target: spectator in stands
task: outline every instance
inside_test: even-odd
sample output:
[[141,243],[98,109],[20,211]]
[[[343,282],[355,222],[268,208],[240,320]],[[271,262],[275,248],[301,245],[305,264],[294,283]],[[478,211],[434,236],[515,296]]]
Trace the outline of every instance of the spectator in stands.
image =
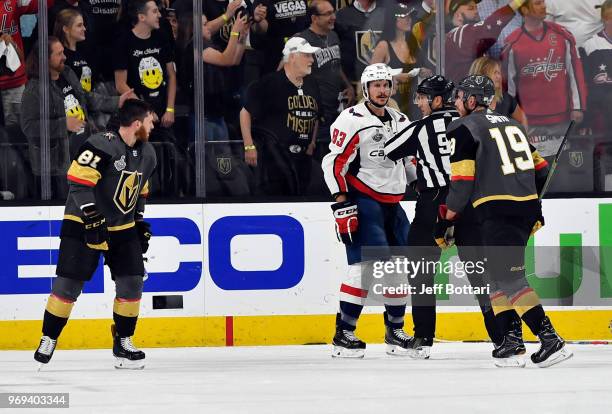
[[541,155],[545,157],[554,155],[560,144],[560,140],[564,134],[568,122],[573,119],[578,124],[582,123],[586,102],[586,89],[582,64],[577,52],[573,35],[563,27],[553,22],[545,22],[546,14],[546,5],[544,0],[529,0],[519,9],[524,18],[523,26],[516,30],[507,38],[503,56],[507,67],[508,94],[517,99],[527,117],[530,139]]
[[401,69],[402,73],[395,77],[397,89],[393,96],[394,100],[398,103],[399,109],[411,119],[419,119],[421,115],[420,111],[414,101],[414,97],[418,83],[418,77],[426,77],[431,76],[433,72],[424,66],[423,62],[416,60],[419,55],[417,42],[412,32],[412,22],[411,17],[417,10],[410,9],[404,4],[399,3],[386,6],[386,15],[384,27],[381,38],[374,51],[371,63],[384,63],[395,69]]
[[[436,0],[423,0],[419,2],[414,1],[408,5],[416,8],[416,12],[414,16],[415,22],[422,21],[427,18],[435,14]],[[412,3],[421,3],[415,7]]]
[[165,19],[166,19],[170,26],[173,38],[176,40],[178,35],[178,22],[177,13],[176,9],[172,8],[165,8],[163,14]]
[[[209,141],[225,140],[229,139],[228,129],[224,116],[225,112],[224,85],[223,72],[218,69],[222,67],[239,65],[245,49],[245,44],[250,26],[246,17],[239,13],[240,17],[234,20],[228,44],[222,52],[212,46],[211,40],[212,36],[206,25],[207,21],[206,16],[202,16],[203,51],[202,56],[204,63],[204,96],[205,118],[205,138]],[[188,21],[180,20],[186,23],[179,26],[177,45],[177,50],[181,58],[178,62],[179,83],[182,89],[187,95],[187,102],[192,106],[194,101],[193,46],[193,39],[192,18]]]
[[[515,30],[521,26],[522,22],[520,14],[515,14],[512,20],[506,25],[497,39],[496,43],[488,50],[487,55],[499,59],[504,45],[504,40]],[[483,19],[487,18],[497,10],[502,7],[507,3],[507,0],[482,0],[477,5],[479,16]]]
[[116,87],[119,93],[124,93],[132,89],[142,99],[152,105],[158,117],[161,128],[156,127],[151,134],[151,140],[162,140],[173,139],[173,134],[169,129],[173,124],[175,119],[176,75],[173,56],[170,45],[164,35],[159,31],[161,14],[155,1],[151,0],[130,0],[129,7],[129,14],[133,28],[125,32],[118,38],[115,54],[115,79]]
[[339,37],[342,60],[342,69],[352,83],[357,85],[365,67],[370,64],[374,48],[378,42],[384,26],[384,2],[375,0],[355,0],[351,5],[338,10],[336,17],[335,30]]
[[[4,0],[0,12],[0,18],[2,22],[0,28],[1,37],[0,41],[12,47],[17,54],[19,62],[15,64],[16,69],[5,68],[0,73],[0,94],[5,126],[15,126],[19,125],[19,116],[23,93],[27,80],[24,62],[23,42],[21,34],[20,23],[20,19],[21,15],[34,14],[38,13],[38,0],[23,1],[13,0]],[[53,0],[48,0],[47,4],[49,7],[53,5]]]
[[[49,108],[50,161],[53,190],[55,197],[65,197],[67,188],[65,176],[70,160],[77,152],[80,146],[95,129],[89,118],[89,110],[95,110],[111,112],[122,106],[123,102],[131,96],[131,89],[120,96],[113,97],[84,92],[76,75],[65,63],[64,47],[56,37],[50,36],[48,42]],[[39,55],[41,46],[36,43],[26,61],[27,75],[29,80],[24,90],[21,119],[21,127],[28,140],[31,165],[34,175],[41,176],[40,159],[41,155],[40,140],[40,78]]]
[[267,11],[267,7],[263,4],[258,4],[253,9],[251,1],[246,9],[243,5],[244,0],[203,0],[203,12],[207,19],[206,27],[211,32],[213,45],[224,47],[228,43],[230,36],[231,28],[236,17],[236,13],[240,10],[246,14],[251,13],[253,21],[252,28],[255,33],[264,33],[268,30]]
[[503,28],[512,21],[515,11],[527,0],[512,0],[506,5],[498,9],[485,20],[481,21],[478,11],[476,0],[451,0],[449,8],[449,16],[451,20],[453,29],[447,33],[445,46],[446,54],[446,71],[447,77],[456,82],[467,76],[470,66],[475,59],[484,55],[496,42]]
[[[83,17],[79,10],[71,7],[61,10],[56,16],[54,31],[54,36],[58,38],[64,47],[64,54],[66,57],[65,65],[72,69],[80,81],[83,92],[90,93],[95,90],[95,81],[99,78],[93,75],[92,67],[87,58],[90,54],[83,50],[83,45],[86,38],[86,30]],[[98,129],[103,129],[110,115],[104,115],[101,113],[95,113],[92,111],[89,115]],[[105,88],[100,88],[97,92],[98,93]],[[132,95],[133,99],[137,96]]]
[[262,4],[267,5],[267,15],[268,27],[266,33],[265,39],[259,47],[263,50],[265,62],[262,73],[266,73],[277,69],[279,63],[282,59],[282,52],[286,40],[305,29],[309,26],[310,19],[307,15],[307,10],[308,4],[307,0],[260,0]]
[[352,107],[355,99],[355,92],[353,87],[342,70],[341,63],[341,54],[338,35],[333,30],[335,22],[335,11],[333,5],[327,0],[313,0],[309,7],[309,14],[312,23],[309,28],[296,35],[305,39],[313,46],[320,49],[314,53],[314,63],[312,67],[312,75],[318,84],[320,91],[320,104],[322,115],[322,119],[317,131],[315,158],[320,161],[327,152],[330,139],[330,127],[339,114],[339,104],[345,104]]
[[492,79],[495,85],[495,100],[490,104],[489,108],[500,114],[508,116],[513,118],[522,124],[527,128],[527,120],[523,110],[518,103],[515,97],[511,96],[503,90],[502,67],[501,62],[491,57],[483,56],[474,61],[470,69],[470,75],[483,75]]
[[598,33],[602,28],[599,12],[596,7],[601,4],[604,0],[546,0],[547,16],[547,20],[554,22],[563,26],[575,37],[577,47],[582,47],[584,42]]
[[[304,195],[309,185],[312,167],[312,157],[318,120],[320,116],[319,91],[315,78],[309,76],[314,61],[313,54],[320,50],[310,45],[304,38],[294,37],[286,42],[283,52],[285,64],[282,70],[270,73],[251,85],[247,93],[246,103],[240,114],[240,122],[247,164],[262,170],[260,184],[264,193],[278,195]],[[257,133],[252,127],[257,127]]]
[[59,12],[56,17],[55,26],[53,32],[54,36],[58,38],[64,47],[64,54],[66,58],[65,64],[72,69],[80,80],[82,88],[86,92],[92,92],[93,76],[91,66],[88,62],[86,57],[87,53],[83,53],[81,46],[76,44],[84,42],[86,38],[86,29],[82,15],[76,8],[68,8]]
[[436,21],[435,23],[436,4],[435,0],[423,0],[414,18],[414,24],[412,30],[413,35],[417,41],[419,53],[417,60],[421,61],[428,69],[435,70],[437,62],[435,45],[436,33]]
[[587,125],[597,134],[610,134],[612,130],[612,117],[610,113],[612,106],[612,0],[606,0],[601,6],[601,19],[603,23],[603,30],[585,42],[584,47],[584,65],[589,94],[588,99]]

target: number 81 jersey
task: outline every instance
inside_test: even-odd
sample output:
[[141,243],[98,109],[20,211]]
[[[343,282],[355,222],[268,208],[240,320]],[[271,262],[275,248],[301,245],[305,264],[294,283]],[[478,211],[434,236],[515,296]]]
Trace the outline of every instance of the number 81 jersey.
[[451,183],[447,201],[448,208],[457,212],[461,212],[468,202],[472,204],[478,216],[482,218],[504,215],[509,216],[532,216],[537,217],[542,214],[538,196],[538,189],[546,179],[548,164],[528,141],[522,126],[515,121],[489,110],[474,113],[450,123],[446,136],[453,141],[451,159]]
[[387,141],[410,123],[409,119],[403,114],[389,107],[385,107],[386,115],[382,117],[375,116],[367,107],[365,103],[361,103],[343,111],[330,128],[331,141],[329,147],[331,152],[325,156],[322,162],[322,167],[326,183],[332,195],[357,191],[383,203],[395,203],[401,201],[405,193],[407,183],[406,174],[415,175],[414,167],[411,163],[406,167],[403,162],[397,163],[390,160],[385,156],[384,146]]
[[85,205],[94,203],[101,214],[105,217],[110,230],[124,228],[133,225],[135,211],[140,200],[147,197],[149,190],[148,181],[156,165],[156,157],[154,149],[150,143],[137,142],[133,147],[129,147],[122,139],[117,132],[105,132],[92,135],[80,148],[68,171],[67,176],[70,188],[65,210],[65,219],[79,222],[82,215],[81,208]]

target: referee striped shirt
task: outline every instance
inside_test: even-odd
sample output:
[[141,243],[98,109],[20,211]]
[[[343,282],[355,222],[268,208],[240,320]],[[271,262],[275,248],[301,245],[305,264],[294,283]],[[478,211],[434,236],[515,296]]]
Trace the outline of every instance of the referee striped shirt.
[[449,124],[454,120],[459,118],[459,113],[454,109],[447,107],[432,112],[429,116],[414,122],[401,131],[385,144],[385,151],[386,157],[393,161],[397,161],[406,157],[414,157],[417,168],[417,186],[420,191],[444,187],[450,184],[450,156],[452,152],[451,140],[446,137],[446,131]]

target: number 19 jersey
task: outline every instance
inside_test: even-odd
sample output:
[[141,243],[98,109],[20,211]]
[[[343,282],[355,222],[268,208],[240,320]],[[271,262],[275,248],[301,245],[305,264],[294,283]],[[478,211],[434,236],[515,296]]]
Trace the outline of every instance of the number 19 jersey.
[[451,123],[446,134],[451,141],[451,183],[447,201],[448,208],[460,213],[470,201],[479,217],[509,216],[538,217],[542,214],[537,191],[544,183],[548,170],[547,163],[527,140],[526,133],[521,125],[508,117],[500,115],[490,110],[472,113]]

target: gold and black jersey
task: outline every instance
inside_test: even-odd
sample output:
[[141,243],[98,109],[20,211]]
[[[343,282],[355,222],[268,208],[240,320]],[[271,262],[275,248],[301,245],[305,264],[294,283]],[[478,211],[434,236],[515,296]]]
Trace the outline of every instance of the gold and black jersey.
[[75,229],[82,226],[74,226],[75,222],[82,223],[82,207],[94,203],[96,208],[106,219],[109,231],[118,231],[134,227],[134,218],[136,211],[143,214],[145,201],[149,191],[149,180],[156,165],[155,151],[150,143],[137,142],[133,147],[129,147],[116,132],[109,132],[92,135],[81,147],[72,162],[67,174],[70,189],[66,204],[62,233],[69,228]]
[[480,217],[501,215],[520,216],[540,216],[541,210],[538,195],[538,190],[545,180],[548,170],[547,163],[529,142],[523,126],[514,120],[489,110],[474,113],[450,123],[447,133],[451,148],[451,183],[447,201],[448,208],[460,213],[469,202]]

